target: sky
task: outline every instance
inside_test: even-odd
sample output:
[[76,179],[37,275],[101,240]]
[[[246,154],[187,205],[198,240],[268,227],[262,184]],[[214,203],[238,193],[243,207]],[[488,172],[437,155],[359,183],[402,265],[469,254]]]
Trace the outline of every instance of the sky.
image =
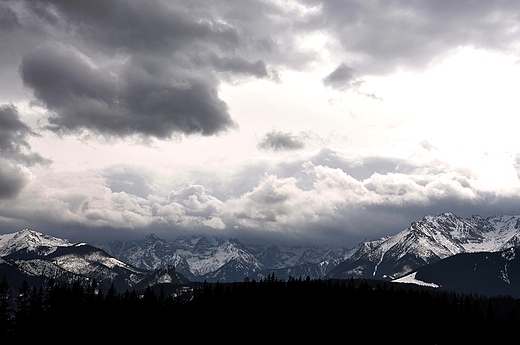
[[520,2],[511,0],[440,1],[312,0],[185,0],[0,0],[0,234],[28,228],[80,242],[144,238],[149,232],[166,239],[195,235],[239,238],[243,243],[340,245],[351,247],[364,240],[395,234],[427,215],[451,212],[463,217],[520,214]]

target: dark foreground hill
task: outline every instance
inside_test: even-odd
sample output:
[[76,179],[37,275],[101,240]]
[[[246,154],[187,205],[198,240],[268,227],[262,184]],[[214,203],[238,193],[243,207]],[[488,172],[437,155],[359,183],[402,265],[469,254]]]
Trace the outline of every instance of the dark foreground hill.
[[437,286],[441,289],[457,291],[463,293],[474,293],[485,294],[489,296],[500,295],[510,295],[516,298],[520,298],[520,248],[512,248],[501,252],[487,253],[489,252],[475,253],[461,253],[422,267],[408,275],[394,281],[406,281],[411,278],[414,281],[422,282]]
[[[261,281],[222,284],[197,283],[172,295],[163,288],[119,293],[113,287],[107,291],[97,291],[93,288],[83,289],[79,283],[69,286],[51,284],[44,289],[31,288],[25,283],[13,299],[1,299],[0,331],[3,340],[20,339],[27,341],[46,339],[53,340],[81,339],[95,341],[123,341],[140,339],[147,342],[182,339],[192,342],[221,340],[231,342],[258,340],[269,341],[289,341],[316,340],[321,342],[340,339],[367,343],[394,342],[409,344],[494,343],[508,339],[520,322],[520,302],[510,297],[488,297],[459,294],[385,282],[357,280],[322,280],[300,279],[278,280],[273,275]],[[0,296],[6,296],[4,285],[0,290]]]

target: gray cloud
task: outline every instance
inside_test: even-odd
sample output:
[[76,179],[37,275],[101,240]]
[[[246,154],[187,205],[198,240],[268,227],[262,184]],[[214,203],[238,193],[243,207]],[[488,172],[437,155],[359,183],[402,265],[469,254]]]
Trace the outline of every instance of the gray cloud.
[[304,147],[305,143],[303,138],[295,136],[291,133],[285,133],[280,131],[272,130],[265,135],[258,143],[258,148],[266,150],[280,151],[284,151],[300,149]]
[[0,199],[10,199],[16,197],[26,184],[26,179],[24,175],[21,171],[20,167],[2,159],[0,159]]
[[13,105],[0,105],[0,199],[7,199],[15,197],[22,189],[25,185],[27,181],[25,175],[22,170],[22,167],[31,166],[35,164],[44,164],[50,162],[39,154],[31,152],[31,148],[27,140],[29,136],[34,134],[31,130],[21,119],[17,108]]
[[87,3],[57,0],[45,1],[27,1],[28,8],[40,19],[61,29],[73,30],[76,39],[84,39],[101,49],[123,50],[127,52],[151,52],[158,54],[165,52],[172,53],[200,43],[211,43],[225,49],[229,49],[236,45],[238,38],[236,31],[232,27],[212,18],[196,11],[197,6],[185,7],[178,4],[159,1],[143,2],[129,2],[122,0],[94,0]]
[[116,193],[123,192],[142,198],[146,198],[150,195],[156,193],[155,187],[153,182],[153,178],[145,171],[141,168],[124,165],[119,165],[106,168],[101,176],[106,177],[106,185],[111,191]]
[[[224,101],[218,97],[220,81],[247,78],[267,78],[280,81],[279,71],[286,69],[303,69],[319,59],[318,51],[299,45],[302,35],[320,32],[337,40],[339,47],[334,47],[334,58],[344,62],[322,80],[323,85],[341,90],[357,88],[365,75],[393,72],[397,68],[420,68],[453,49],[466,45],[506,51],[518,39],[511,28],[517,24],[515,17],[520,5],[513,1],[492,2],[480,1],[449,3],[433,1],[414,3],[403,1],[382,2],[301,0],[297,4],[311,6],[315,9],[307,12],[298,7],[254,0],[242,3],[193,1],[188,6],[182,1],[129,2],[120,0],[90,1],[86,4],[59,0],[4,2],[0,8],[0,23],[17,41],[0,34],[0,38],[11,54],[0,53],[11,64],[19,56],[25,57],[19,66],[23,82],[50,111],[48,128],[61,133],[80,132],[85,129],[109,136],[148,136],[163,139],[179,134],[215,135],[236,126]],[[35,42],[44,44],[35,50]],[[13,75],[4,73],[6,79]]]
[[17,108],[13,105],[0,105],[0,149],[2,153],[2,157],[18,158],[21,147],[28,147],[29,145],[25,137],[30,134],[31,130],[25,123],[21,121]]
[[111,76],[109,72],[92,64],[87,57],[71,47],[55,44],[47,44],[40,47],[24,58],[20,67],[20,72],[25,85],[33,89],[36,96],[53,112],[49,119],[49,128],[57,132],[67,132],[78,131],[85,128],[107,135],[127,136],[136,134],[153,136],[159,138],[168,138],[175,133],[213,135],[235,125],[228,113],[226,104],[218,98],[216,88],[206,81],[194,80],[184,80],[177,85],[162,80],[146,69],[144,63],[128,62],[119,77]]
[[209,54],[209,64],[215,67],[219,71],[227,72],[231,72],[234,74],[254,76],[258,78],[263,78],[268,76],[268,72],[266,64],[264,61],[260,60],[253,62],[248,61],[242,58],[236,57],[219,57],[214,54]]
[[325,77],[322,81],[325,86],[331,87],[340,90],[344,90],[352,88],[360,85],[361,81],[355,78],[355,70],[342,62],[335,70]]
[[0,105],[0,148],[1,158],[7,160],[29,166],[36,164],[46,163],[50,162],[39,154],[31,152],[31,148],[27,140],[29,136],[34,135],[33,131],[21,120],[18,110],[14,105]]
[[[253,39],[242,36],[251,34],[228,22],[204,3],[194,3],[188,7],[159,1],[131,4],[125,1],[91,1],[87,6],[81,2],[51,1],[39,1],[25,2],[28,13],[46,29],[47,38],[41,46],[25,54],[19,69],[23,82],[50,111],[48,128],[61,133],[79,132],[86,129],[108,136],[147,136],[165,139],[177,134],[213,135],[235,127],[227,106],[218,96],[219,79],[234,76],[277,79],[276,72],[254,53]],[[232,9],[231,4],[225,3],[225,10]]]
[[[35,1],[10,2],[6,9],[20,20],[19,36],[38,38],[24,41],[26,45],[13,46],[12,50],[24,57],[18,67],[23,83],[49,111],[47,128],[58,133],[77,133],[86,130],[106,136],[122,137],[137,136],[165,139],[179,135],[214,135],[236,127],[226,104],[219,96],[219,85],[222,80],[234,82],[250,78],[267,78],[276,82],[280,81],[279,68],[298,68],[309,63],[315,57],[311,51],[299,48],[296,43],[297,37],[294,27],[294,13],[288,12],[285,6],[254,0],[246,3],[193,1],[188,6],[182,1],[168,1],[130,2],[119,0],[95,0],[87,3],[56,0],[46,1]],[[35,48],[35,41],[41,44]]]
[[11,8],[7,7],[7,5],[3,3],[0,3],[0,29],[3,31],[11,31],[12,29],[19,28],[21,25],[19,21],[18,16]]
[[311,30],[321,29],[333,34],[342,47],[350,67],[355,68],[361,76],[368,74],[379,74],[392,72],[399,68],[422,68],[435,59],[461,46],[471,46],[508,52],[511,43],[518,42],[518,37],[512,29],[518,25],[516,15],[520,9],[520,3],[513,1],[459,1],[455,2],[430,0],[415,2],[404,0],[387,2],[383,1],[370,2],[364,1],[336,1],[308,0],[303,3],[321,7],[321,11],[307,20],[307,28]]

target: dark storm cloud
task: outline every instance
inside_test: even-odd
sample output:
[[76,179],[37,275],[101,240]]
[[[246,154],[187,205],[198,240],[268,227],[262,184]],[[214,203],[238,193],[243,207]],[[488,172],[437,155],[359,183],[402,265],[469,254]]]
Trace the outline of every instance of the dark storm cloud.
[[256,0],[245,2],[167,1],[150,1],[94,0],[89,2],[52,0],[48,1],[33,1],[17,2],[17,11],[24,14],[22,22],[27,36],[40,36],[40,47],[24,48],[19,69],[23,83],[49,111],[47,128],[59,133],[80,132],[84,129],[107,136],[125,137],[133,135],[166,139],[179,134],[215,135],[237,127],[226,104],[219,96],[219,85],[222,80],[234,82],[249,78],[267,78],[276,82],[280,81],[278,67],[303,66],[313,60],[313,54],[299,49],[295,44],[296,35],[292,31],[294,17],[280,5]]
[[24,56],[19,68],[24,85],[33,91],[36,98],[50,110],[48,128],[61,133],[79,132],[86,129],[108,136],[122,136],[141,135],[165,139],[177,134],[213,135],[236,127],[225,103],[218,96],[219,78],[233,76],[264,78],[272,74],[265,61],[248,55],[242,45],[249,45],[251,40],[243,40],[238,29],[220,19],[218,13],[212,14],[204,3],[194,3],[187,7],[158,1],[150,2],[133,2],[113,0],[84,2],[56,1],[26,1],[28,12],[48,28],[48,41]]
[[302,138],[295,136],[291,133],[286,133],[279,131],[274,130],[269,132],[262,138],[258,144],[258,148],[266,150],[281,151],[294,150],[304,148],[305,144]]
[[119,77],[114,77],[107,71],[94,65],[87,57],[71,47],[55,44],[48,44],[40,47],[23,59],[20,68],[20,73],[25,85],[33,89],[37,98],[46,104],[47,108],[52,111],[49,121],[49,128],[57,132],[71,132],[87,128],[106,135],[128,136],[136,134],[147,135],[159,138],[167,138],[176,133],[212,135],[235,125],[228,113],[226,104],[218,98],[217,91],[208,81],[196,80],[182,80],[182,84],[174,85],[163,80],[152,71],[146,69],[147,65],[141,61],[136,63],[129,61],[123,67]]

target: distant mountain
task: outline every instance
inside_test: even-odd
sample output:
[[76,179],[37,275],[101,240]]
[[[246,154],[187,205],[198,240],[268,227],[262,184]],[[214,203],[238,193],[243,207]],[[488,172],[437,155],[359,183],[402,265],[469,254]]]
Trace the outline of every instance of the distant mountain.
[[376,240],[362,243],[347,255],[345,260],[327,274],[326,278],[362,278],[393,279],[404,275],[420,267],[460,253],[487,252],[495,252],[518,246],[520,242],[520,216],[497,216],[485,218],[476,215],[466,219],[457,216],[451,213],[445,213],[437,216],[427,216],[418,222],[414,222],[406,229],[393,236],[386,237]]
[[179,237],[173,241],[168,242],[152,234],[141,240],[125,242],[120,241],[109,243],[105,249],[113,256],[136,267],[143,269],[155,269],[168,265],[174,265],[177,271],[193,281],[201,281],[216,282],[243,281],[246,277],[259,280],[273,272],[281,279],[291,277],[301,277],[321,278],[342,259],[349,250],[343,247],[319,246],[292,246],[271,245],[265,246],[245,245],[236,239],[225,240],[214,237],[195,236],[187,237]]
[[[106,288],[113,284],[119,290],[135,287],[144,280],[154,281],[148,276],[156,276],[157,272],[136,268],[111,256],[103,250],[84,243],[73,244],[66,240],[53,237],[28,229],[11,234],[0,235],[0,254],[0,276],[6,275],[16,287],[25,279],[32,285],[40,285],[52,278],[60,283],[72,283],[77,281],[86,286],[95,279],[100,286]],[[187,279],[179,274],[172,281],[179,283],[187,282]]]
[[457,292],[483,294],[491,296],[496,295],[510,295],[520,299],[520,248],[512,248],[504,251],[489,253],[490,252],[467,253],[458,254],[429,265],[424,266],[401,278],[394,280],[394,282],[407,283],[413,283],[419,285],[424,285]]
[[188,284],[191,282],[184,276],[175,270],[175,266],[168,265],[161,268],[153,271],[134,285],[136,289],[143,289],[149,286],[154,286],[164,284],[178,284],[182,285],[184,284]]

